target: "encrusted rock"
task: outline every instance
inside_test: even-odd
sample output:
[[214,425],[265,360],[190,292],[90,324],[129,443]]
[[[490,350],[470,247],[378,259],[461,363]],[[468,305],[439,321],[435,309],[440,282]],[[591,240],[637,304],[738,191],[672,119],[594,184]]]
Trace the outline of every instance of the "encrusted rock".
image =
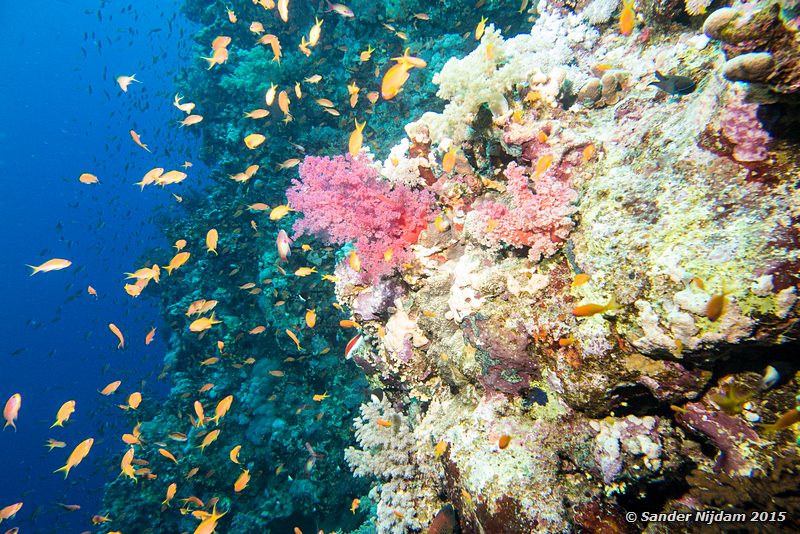
[[756,82],[765,82],[773,72],[775,65],[775,60],[771,54],[762,52],[744,54],[736,57],[726,62],[722,69],[722,73],[725,78],[731,81]]

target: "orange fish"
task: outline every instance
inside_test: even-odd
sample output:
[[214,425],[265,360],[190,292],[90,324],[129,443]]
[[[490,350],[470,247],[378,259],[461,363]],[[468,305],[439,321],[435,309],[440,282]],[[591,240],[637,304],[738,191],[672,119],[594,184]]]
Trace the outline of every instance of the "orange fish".
[[613,296],[606,305],[592,304],[587,304],[575,307],[572,311],[573,316],[582,317],[590,316],[619,308],[619,306],[616,302]]
[[142,394],[138,392],[134,392],[129,396],[128,401],[127,408],[135,410],[140,406],[142,399]]
[[140,182],[136,182],[135,185],[139,185],[142,191],[145,186],[155,183],[164,173],[164,168],[157,167],[152,169],[145,174]]
[[241,449],[241,445],[237,445],[230,450],[229,455],[230,460],[234,463],[239,464],[238,456]]
[[591,143],[586,146],[582,152],[582,158],[584,163],[589,161],[593,156],[595,152],[595,148],[593,144],[592,145]]
[[270,220],[279,220],[287,215],[290,211],[294,211],[287,205],[280,205],[272,209],[270,213]]
[[119,349],[124,348],[124,337],[120,329],[113,323],[108,323],[108,327],[113,334],[118,338],[119,342],[117,348]]
[[216,65],[220,65],[225,63],[229,58],[229,52],[226,47],[221,47],[213,50],[211,57],[207,57],[199,56],[203,59],[207,61],[209,65],[208,70],[210,70]]
[[285,116],[289,117],[290,115],[289,111],[290,101],[288,94],[284,89],[278,95],[278,103],[279,109],[283,112]]
[[87,288],[87,292],[88,294],[97,298],[97,291],[92,286],[88,286]]
[[393,426],[393,424],[391,421],[384,419],[379,418],[375,420],[375,423],[380,426],[385,428],[389,428]]
[[361,268],[361,264],[360,259],[355,250],[353,250],[349,256],[349,265],[354,271],[359,272]]
[[75,447],[75,448],[68,458],[67,463],[61,468],[54,471],[54,473],[64,471],[66,480],[71,469],[81,463],[81,462],[88,454],[94,442],[93,437],[85,440]]
[[186,117],[183,121],[179,121],[179,123],[182,127],[189,126],[200,123],[204,118],[202,115],[193,114]]
[[306,311],[305,317],[305,321],[308,327],[313,329],[316,323],[316,315],[315,310],[311,309]]
[[156,329],[156,327],[152,327],[150,331],[146,334],[145,340],[145,344],[148,345],[153,341],[155,335]]
[[289,0],[277,0],[277,9],[280,17],[283,22],[288,22],[288,6]]
[[22,508],[23,504],[22,501],[17,503],[13,504],[0,509],[0,521],[13,518],[18,511]]
[[635,13],[633,7],[635,0],[623,0],[623,8],[620,15],[619,22],[620,34],[627,36],[632,33],[635,23]]
[[256,109],[245,113],[245,118],[256,119],[260,119],[264,118],[268,116],[270,112],[264,109]]
[[181,101],[184,97],[177,93],[174,98],[173,105],[179,109],[189,115],[195,107],[195,103],[181,103]]
[[177,464],[178,462],[174,455],[167,450],[161,447],[158,451],[161,455],[169,459],[175,463]]
[[256,148],[263,143],[266,139],[265,135],[255,133],[247,135],[244,139],[244,142],[248,149],[252,150]]
[[56,422],[49,428],[52,428],[56,426],[63,427],[63,423],[67,421],[75,410],[75,400],[71,400],[64,403],[60,408],[57,413]]
[[121,384],[121,381],[117,380],[117,381],[112,382],[105,386],[99,393],[106,396],[113,394],[118,388]]
[[233,397],[232,395],[228,395],[228,396],[222,399],[217,405],[215,409],[215,416],[209,420],[214,422],[216,426],[222,417],[224,417],[232,405]]
[[320,38],[322,21],[315,17],[315,23],[312,27],[309,33],[308,45],[312,47],[316,46]]
[[168,265],[163,268],[166,269],[169,276],[171,273],[174,269],[178,268],[186,263],[190,256],[190,253],[187,251],[177,253],[170,261]]
[[73,264],[72,262],[66,259],[54,258],[43,263],[37,266],[31,265],[25,265],[33,270],[30,276],[32,276],[40,272],[47,272],[61,270],[66,268]]
[[134,457],[134,450],[132,446],[128,451],[124,454],[120,464],[121,469],[120,476],[124,475],[136,481],[133,465]]
[[365,121],[360,124],[357,119],[354,119],[355,125],[355,129],[350,135],[348,148],[349,152],[352,157],[356,157],[359,153],[361,149],[363,141],[363,128],[365,127],[366,121]]
[[383,78],[381,88],[381,95],[384,100],[389,100],[395,97],[400,92],[402,87],[408,79],[409,77],[408,71],[411,70],[409,66],[401,62],[394,65],[387,71]]
[[16,433],[15,421],[17,420],[19,411],[21,407],[21,394],[15,393],[7,401],[4,408],[3,415],[6,422],[3,428],[4,431],[7,426],[13,427]]
[[291,330],[287,329],[286,328],[285,332],[296,345],[298,350],[302,350],[299,341],[297,337]]
[[206,447],[212,443],[218,438],[220,431],[219,429],[215,429],[207,434],[204,438],[200,446],[196,447],[201,449],[202,453]]
[[202,520],[202,521],[195,530],[193,534],[212,534],[215,530],[219,519],[228,513],[217,514],[216,509],[214,504],[211,515]]
[[442,167],[444,171],[448,173],[452,171],[454,167],[456,158],[455,146],[451,146],[449,150],[444,154],[442,161]]
[[176,170],[171,170],[155,178],[155,183],[160,186],[163,187],[167,185],[179,183],[186,179],[187,174]]
[[535,176],[541,176],[549,168],[553,161],[553,158],[551,154],[545,154],[538,159],[535,168]]
[[84,173],[79,176],[79,181],[84,184],[94,184],[99,183],[99,179],[95,175],[88,173]]
[[133,141],[139,146],[149,152],[151,152],[147,145],[142,143],[139,134],[133,130],[130,130],[130,135]]
[[484,34],[485,32],[485,27],[488,20],[486,17],[482,17],[475,30],[475,38],[476,40],[480,40]]
[[586,283],[590,280],[590,276],[588,274],[584,273],[580,273],[575,276],[575,277],[572,282],[571,287],[577,287],[582,285]]
[[213,228],[207,232],[206,239],[207,252],[212,252],[216,255],[218,255],[216,249],[218,242],[218,231]]
[[236,493],[240,492],[246,488],[249,482],[250,478],[248,470],[243,470],[242,472],[236,481],[234,485],[234,490]]
[[176,493],[177,489],[177,484],[173,482],[168,487],[165,500],[160,504],[164,505],[169,506],[170,501],[173,499]]

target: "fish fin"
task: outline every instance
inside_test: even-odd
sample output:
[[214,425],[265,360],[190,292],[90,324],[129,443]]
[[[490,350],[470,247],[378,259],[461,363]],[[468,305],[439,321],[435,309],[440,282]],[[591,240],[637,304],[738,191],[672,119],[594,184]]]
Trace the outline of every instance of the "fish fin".
[[26,264],[26,266],[32,269],[33,269],[33,272],[29,275],[32,276],[38,273],[39,271],[37,267],[35,266]]
[[655,72],[655,76],[657,77],[659,81],[663,81],[665,78],[665,77],[660,71],[656,70]]
[[70,469],[67,464],[64,466],[52,472],[54,473],[61,472],[59,471],[64,471],[65,473],[65,479],[67,479]]

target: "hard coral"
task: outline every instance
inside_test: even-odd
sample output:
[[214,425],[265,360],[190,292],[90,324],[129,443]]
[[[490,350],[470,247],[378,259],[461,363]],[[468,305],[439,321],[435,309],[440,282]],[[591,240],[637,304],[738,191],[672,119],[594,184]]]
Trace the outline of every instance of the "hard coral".
[[575,224],[569,216],[577,210],[572,204],[577,198],[577,193],[570,187],[546,174],[535,179],[529,187],[529,177],[524,167],[512,162],[505,171],[508,190],[511,196],[511,206],[490,200],[480,203],[468,217],[477,237],[485,245],[496,249],[500,241],[516,248],[527,247],[530,261],[538,262],[541,258],[551,256],[563,244]]
[[[295,237],[307,233],[315,234],[329,244],[342,245],[349,242],[354,242],[366,275],[372,282],[389,273],[397,266],[411,260],[410,245],[416,242],[420,232],[425,228],[433,197],[429,192],[414,190],[399,183],[393,187],[378,178],[378,172],[363,158],[355,158],[347,155],[332,157],[306,157],[299,170],[300,180],[293,180],[292,186],[286,193],[290,205],[303,213],[304,218],[294,222]],[[388,249],[392,251],[391,257],[385,255]]]
[[797,40],[796,33],[781,17],[781,5],[776,2],[756,2],[748,4],[738,4],[730,8],[723,8],[714,12],[706,19],[703,29],[707,36],[722,42],[722,47],[728,58],[728,62],[723,68],[723,74],[732,81],[743,81],[765,83],[776,93],[791,94],[800,93],[800,45]]

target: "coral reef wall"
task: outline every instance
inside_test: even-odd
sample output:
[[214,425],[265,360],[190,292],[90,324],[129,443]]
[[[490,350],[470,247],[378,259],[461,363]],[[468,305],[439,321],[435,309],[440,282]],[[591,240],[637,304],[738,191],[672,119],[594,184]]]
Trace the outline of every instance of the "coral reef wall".
[[[732,516],[725,528],[777,532],[798,527],[800,504],[793,483],[800,462],[796,432],[800,364],[796,357],[800,144],[795,132],[798,120],[797,7],[793,2],[552,1],[505,5],[499,2],[381,3],[360,1],[328,11],[293,2],[287,24],[259,1],[235,6],[237,25],[219,2],[188,2],[184,12],[202,26],[196,36],[198,55],[206,55],[218,35],[232,38],[226,61],[202,60],[179,76],[181,92],[207,110],[201,132],[213,182],[206,197],[186,197],[187,217],[166,223],[170,238],[202,241],[211,227],[219,231],[218,255],[209,254],[175,271],[161,295],[166,318],[175,328],[165,362],[174,380],[171,398],[159,414],[138,414],[135,456],[161,468],[158,483],[142,480],[141,499],[161,503],[167,482],[176,481],[185,510],[213,507],[229,512],[219,523],[231,532],[444,532],[485,533],[670,531],[667,523],[648,520],[648,513],[688,512],[687,531],[708,531],[697,512],[772,513],[771,522],[755,524]],[[124,476],[107,487],[106,501],[116,529],[146,524],[171,533],[194,527],[196,520],[153,505],[121,510],[134,481]],[[403,75],[395,96],[378,95],[377,88],[390,67]],[[320,46],[307,55],[302,45],[318,17],[322,17]],[[200,333],[190,327],[192,306],[213,321]],[[363,141],[353,149],[353,119],[368,121]],[[273,43],[247,24],[268,18]],[[234,397],[229,414],[209,420],[227,394]],[[245,491],[231,491],[244,468],[251,478]],[[180,460],[172,464],[152,443],[165,443]]]

